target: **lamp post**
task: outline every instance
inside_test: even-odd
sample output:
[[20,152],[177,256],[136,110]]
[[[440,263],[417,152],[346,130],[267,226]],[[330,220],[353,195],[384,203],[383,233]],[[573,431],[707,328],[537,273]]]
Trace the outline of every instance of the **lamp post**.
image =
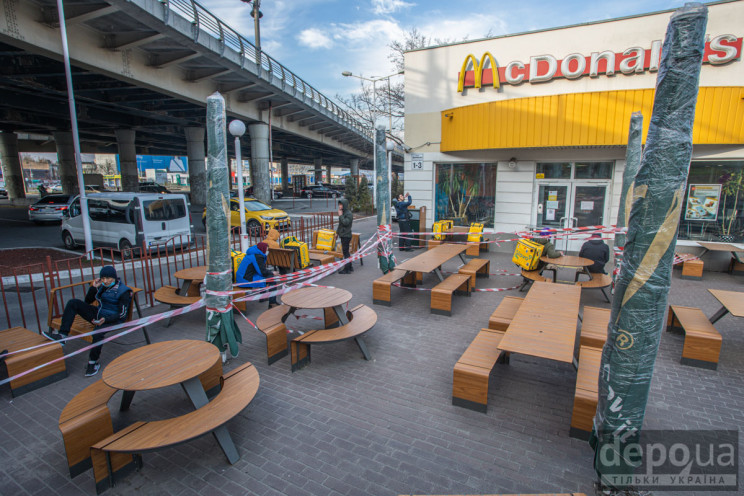
[[244,254],[248,248],[248,238],[246,230],[244,203],[244,195],[243,176],[240,137],[246,132],[246,126],[241,120],[234,120],[230,122],[228,129],[230,134],[234,136],[235,144],[235,150],[237,165],[236,169],[239,205],[240,225],[240,242],[241,250]]
[[260,31],[260,25],[259,20],[263,15],[260,9],[260,0],[241,0],[242,2],[247,3],[252,5],[251,17],[255,18],[254,19],[254,25],[256,57],[256,65],[257,63],[259,74],[261,70],[261,54]]

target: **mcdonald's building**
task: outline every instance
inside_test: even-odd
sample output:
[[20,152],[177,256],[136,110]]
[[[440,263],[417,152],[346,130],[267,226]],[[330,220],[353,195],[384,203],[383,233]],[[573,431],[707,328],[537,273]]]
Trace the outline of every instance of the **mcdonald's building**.
[[[488,230],[509,233],[535,227],[574,227],[615,224],[618,209],[631,114],[639,110],[643,115],[643,139],[644,145],[650,120],[663,41],[672,10],[661,12],[427,48],[405,53],[405,142],[409,149],[405,164],[405,185],[417,205],[425,205],[431,214],[428,220],[454,219],[456,225],[483,222]],[[706,4],[709,9],[704,59],[701,69],[693,137],[693,155],[677,244],[695,244],[689,240],[715,240],[728,234],[744,240],[744,188],[738,198],[738,208],[730,184],[744,168],[744,62],[741,55],[744,32],[744,1],[721,1]],[[578,250],[580,241],[564,241],[560,249]]]

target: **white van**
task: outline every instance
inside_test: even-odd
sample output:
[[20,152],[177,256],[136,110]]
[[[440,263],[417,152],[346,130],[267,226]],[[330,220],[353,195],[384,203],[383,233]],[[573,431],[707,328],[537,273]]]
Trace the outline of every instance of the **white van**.
[[[144,242],[147,247],[162,245],[176,236],[175,245],[190,244],[192,237],[192,228],[188,202],[183,194],[168,194],[117,192],[86,194],[90,219],[91,234],[93,245],[109,247],[124,251],[133,247],[141,247]],[[83,224],[80,208],[80,199],[78,195],[73,201],[61,225],[61,235],[66,249],[73,249],[80,244],[84,244]]]

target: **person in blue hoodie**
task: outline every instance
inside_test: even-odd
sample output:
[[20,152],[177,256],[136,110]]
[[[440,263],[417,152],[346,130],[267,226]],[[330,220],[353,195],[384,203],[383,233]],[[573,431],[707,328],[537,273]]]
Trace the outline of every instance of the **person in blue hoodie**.
[[[67,338],[75,318],[78,315],[98,328],[110,326],[124,322],[127,316],[132,297],[132,290],[119,279],[114,266],[104,266],[99,273],[99,278],[94,281],[88,291],[84,300],[72,299],[67,302],[63,313],[59,332],[44,331],[44,335],[50,339],[59,341]],[[90,350],[88,363],[85,374],[86,377],[96,375],[100,368],[99,360],[102,350],[102,344]],[[94,345],[104,339],[105,332],[100,332],[92,335],[92,341]],[[99,302],[97,306],[91,305],[95,301]]]
[[[249,288],[261,288],[266,287],[265,279],[274,276],[274,272],[268,270],[266,262],[267,258],[268,246],[266,242],[260,242],[247,250],[236,272],[235,277],[236,285],[240,287]],[[269,308],[272,308],[278,304],[276,296],[269,297]]]
[[[407,192],[405,195],[401,194],[395,203],[396,215],[401,235],[404,236],[408,233],[411,232],[409,212],[408,208],[412,203],[411,195]],[[411,251],[411,239],[407,238],[399,237],[399,251]]]

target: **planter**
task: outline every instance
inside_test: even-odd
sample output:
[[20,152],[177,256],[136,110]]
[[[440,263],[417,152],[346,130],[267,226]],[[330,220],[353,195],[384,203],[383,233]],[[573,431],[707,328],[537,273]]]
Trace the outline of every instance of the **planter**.
[[731,235],[718,235],[717,237],[719,242],[731,243],[735,242],[737,240],[737,236]]

